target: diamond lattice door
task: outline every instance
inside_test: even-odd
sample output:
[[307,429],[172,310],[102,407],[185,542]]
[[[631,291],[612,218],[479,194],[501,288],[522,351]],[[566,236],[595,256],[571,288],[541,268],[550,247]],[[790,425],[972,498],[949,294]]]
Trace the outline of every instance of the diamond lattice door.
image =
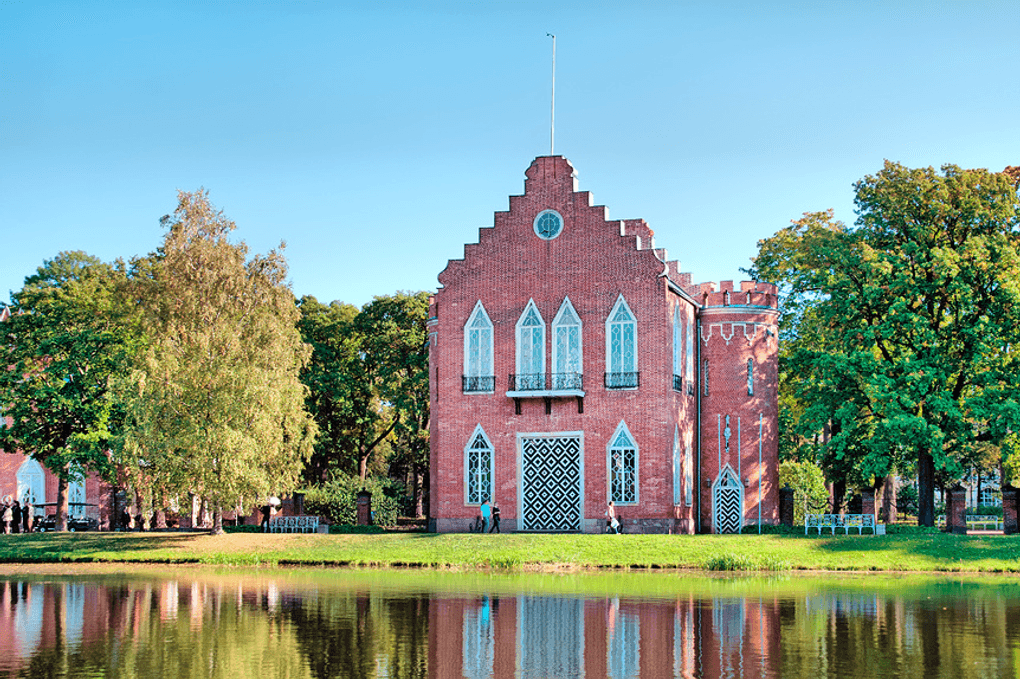
[[582,494],[581,471],[581,442],[579,436],[561,437],[524,437],[521,441],[522,503],[522,529],[534,531],[581,531],[581,506]]

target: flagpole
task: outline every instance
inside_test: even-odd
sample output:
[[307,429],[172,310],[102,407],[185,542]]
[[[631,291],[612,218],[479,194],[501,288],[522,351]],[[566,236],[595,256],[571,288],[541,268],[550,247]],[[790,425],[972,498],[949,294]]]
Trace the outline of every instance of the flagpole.
[[550,146],[550,156],[554,155],[554,141],[555,119],[555,74],[556,52],[556,36],[550,33],[546,35],[552,38],[552,81],[551,104]]

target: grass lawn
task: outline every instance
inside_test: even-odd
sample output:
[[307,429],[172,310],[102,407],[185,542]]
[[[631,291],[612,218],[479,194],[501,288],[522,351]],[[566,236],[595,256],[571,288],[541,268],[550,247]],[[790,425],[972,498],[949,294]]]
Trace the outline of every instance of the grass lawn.
[[274,534],[240,533],[215,536],[202,533],[40,533],[23,535],[0,536],[0,562],[18,563],[97,562],[187,563],[247,566],[280,565],[399,566],[459,569],[489,568],[519,570],[560,570],[610,568],[666,569],[696,569],[714,571],[778,571],[801,570],[840,571],[986,572],[1020,572],[1020,536],[964,536],[947,534],[815,537],[767,535],[685,536],[649,535],[557,535],[511,534],[498,535],[395,533],[367,535]]

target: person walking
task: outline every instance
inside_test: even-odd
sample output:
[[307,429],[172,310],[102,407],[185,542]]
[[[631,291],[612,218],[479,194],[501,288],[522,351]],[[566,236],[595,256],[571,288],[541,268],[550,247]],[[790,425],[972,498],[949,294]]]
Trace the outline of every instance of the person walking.
[[260,508],[260,510],[262,517],[260,525],[262,533],[268,533],[269,529],[270,517],[272,509],[271,505],[267,503]]
[[481,533],[487,533],[491,519],[491,506],[487,497],[482,503],[480,509],[483,522]]
[[33,529],[33,506],[30,499],[26,498],[25,502],[22,509],[22,520],[23,532],[27,533],[31,533]]
[[498,505],[492,504],[492,525],[489,530],[489,533],[495,532],[496,533],[500,533],[500,510]]
[[22,518],[20,501],[15,500],[12,509],[12,528],[11,532],[17,534],[21,532],[21,522]]
[[619,534],[620,530],[620,524],[616,516],[614,501],[609,501],[605,514],[607,518],[607,523],[606,532],[609,533]]

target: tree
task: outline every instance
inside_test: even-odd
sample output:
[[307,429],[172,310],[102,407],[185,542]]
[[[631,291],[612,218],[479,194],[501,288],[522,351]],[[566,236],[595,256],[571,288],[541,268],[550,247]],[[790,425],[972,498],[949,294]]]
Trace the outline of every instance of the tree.
[[863,479],[885,476],[901,465],[916,464],[919,486],[919,523],[933,526],[935,471],[957,476],[981,442],[1008,443],[1011,432],[1020,430],[1020,355],[1020,282],[1015,273],[1020,262],[1020,211],[1014,179],[1004,174],[956,167],[910,169],[888,161],[880,172],[855,183],[858,220],[850,229],[826,213],[812,213],[760,244],[753,275],[782,283],[786,297],[783,324],[790,342],[784,367],[795,379],[797,396],[805,406],[800,425],[805,432],[833,425],[827,454]]
[[307,474],[309,480],[322,481],[331,466],[367,479],[371,459],[388,442],[396,444],[400,464],[407,466],[415,477],[416,503],[420,505],[422,480],[427,472],[428,428],[428,380],[425,324],[428,310],[428,294],[419,292],[377,297],[360,311],[353,306],[337,302],[322,306],[313,296],[300,300],[302,337],[313,347],[312,361],[301,376],[310,391],[308,405],[322,433]]
[[8,451],[23,450],[52,471],[58,480],[57,530],[67,529],[69,482],[83,480],[85,472],[95,472],[109,479],[114,472],[108,449],[121,421],[121,413],[110,389],[113,376],[124,367],[135,346],[126,320],[127,314],[118,293],[125,279],[124,267],[108,265],[82,251],[62,252],[44,263],[13,296],[12,315],[0,328],[4,338],[0,348],[0,363],[7,369],[0,371],[0,401],[3,411],[14,419],[11,427],[0,427],[0,447]]
[[149,342],[130,379],[131,426],[124,442],[124,454],[136,461],[159,487],[202,496],[214,510],[214,531],[222,531],[222,510],[271,494],[295,489],[304,459],[310,454],[317,429],[304,408],[306,390],[297,377],[311,354],[296,328],[299,313],[286,280],[287,266],[280,249],[248,259],[245,243],[232,244],[227,237],[237,227],[211,205],[205,190],[194,193],[179,192],[179,203],[174,215],[163,218],[167,233],[150,275],[137,277],[135,294],[143,311],[143,323]]
[[416,516],[424,516],[424,490],[427,486],[430,404],[426,323],[428,319],[429,294],[425,292],[411,293],[399,292],[391,296],[378,296],[363,309],[357,320],[364,337],[369,374],[377,374],[379,395],[393,413],[396,463],[408,471],[411,479]]

